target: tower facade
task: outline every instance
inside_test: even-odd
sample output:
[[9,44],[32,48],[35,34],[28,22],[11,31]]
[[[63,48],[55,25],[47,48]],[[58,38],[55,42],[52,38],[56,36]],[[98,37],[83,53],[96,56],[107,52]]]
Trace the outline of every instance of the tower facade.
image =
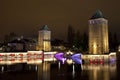
[[48,27],[49,26],[45,25],[39,30],[38,35],[38,50],[51,51],[51,32]]
[[109,51],[108,36],[108,20],[104,18],[103,13],[102,15],[101,11],[97,10],[99,11],[96,11],[96,12],[91,18],[88,22],[89,22],[89,53],[92,54],[102,54],[110,52]]

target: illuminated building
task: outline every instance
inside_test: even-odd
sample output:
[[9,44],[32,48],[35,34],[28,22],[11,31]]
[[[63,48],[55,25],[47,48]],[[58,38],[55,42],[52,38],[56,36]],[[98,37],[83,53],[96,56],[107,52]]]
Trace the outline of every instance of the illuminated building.
[[119,53],[120,51],[120,46],[119,44],[118,51]]
[[97,10],[99,11],[96,11],[96,12],[91,18],[89,21],[89,53],[92,54],[102,54],[110,52],[109,51],[108,36],[108,20],[104,18],[103,13],[102,15],[101,11]]
[[48,27],[49,26],[45,25],[39,30],[38,37],[38,50],[51,51],[51,32]]

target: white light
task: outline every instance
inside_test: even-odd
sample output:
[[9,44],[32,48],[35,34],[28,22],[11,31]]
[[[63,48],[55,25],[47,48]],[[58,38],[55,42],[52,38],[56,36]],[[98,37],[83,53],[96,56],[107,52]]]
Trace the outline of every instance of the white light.
[[72,75],[74,79],[75,76],[75,68],[73,63],[73,68]]
[[4,70],[4,66],[2,66],[2,73]]
[[74,53],[69,50],[69,51],[65,53],[67,54],[72,54]]
[[65,61],[69,64],[72,64],[73,63],[72,59],[68,59]]
[[58,66],[59,70],[60,69],[60,65],[61,66],[59,61]]
[[108,55],[116,55],[116,52],[112,52]]

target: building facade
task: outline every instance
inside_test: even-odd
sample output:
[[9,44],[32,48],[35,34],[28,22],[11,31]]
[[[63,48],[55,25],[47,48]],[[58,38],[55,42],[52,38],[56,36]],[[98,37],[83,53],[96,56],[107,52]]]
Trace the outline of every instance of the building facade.
[[45,25],[39,30],[38,35],[38,50],[51,51],[51,32],[48,27],[49,26]]
[[97,12],[90,18],[89,23],[89,53],[92,54],[100,54],[109,53],[109,49],[108,38],[108,20],[104,18],[104,17],[101,11],[97,10],[99,11],[95,11]]
[[34,40],[26,38],[18,38],[14,39],[9,42],[8,43],[5,48],[5,46],[4,45],[4,50],[2,51],[16,52],[20,51],[21,52],[25,52],[31,50],[36,50],[36,42]]
[[118,47],[118,52],[120,52],[120,44]]

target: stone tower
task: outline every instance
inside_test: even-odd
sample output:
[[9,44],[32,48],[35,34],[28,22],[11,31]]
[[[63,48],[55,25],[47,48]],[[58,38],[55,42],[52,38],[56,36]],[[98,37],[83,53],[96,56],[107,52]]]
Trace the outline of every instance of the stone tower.
[[45,25],[39,30],[38,35],[38,50],[51,51],[51,32],[48,27],[49,26]]
[[100,54],[109,53],[109,49],[108,38],[108,20],[104,18],[104,17],[101,11],[99,10],[97,10],[95,14],[92,16],[88,22],[89,22],[89,53],[92,54]]

